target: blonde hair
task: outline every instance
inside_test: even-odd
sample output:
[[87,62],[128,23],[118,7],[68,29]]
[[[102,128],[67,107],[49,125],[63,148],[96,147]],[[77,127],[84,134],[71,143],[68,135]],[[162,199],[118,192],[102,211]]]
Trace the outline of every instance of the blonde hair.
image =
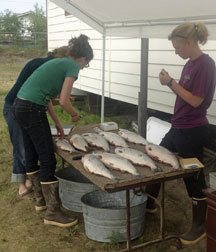
[[67,46],[63,46],[58,48],[57,48],[52,51],[47,53],[47,56],[54,58],[59,58],[68,57],[69,53],[69,47]]
[[194,41],[194,42],[198,44],[199,43],[203,45],[207,42],[207,39],[209,34],[206,26],[202,23],[184,23],[176,27],[168,37],[169,40],[171,40],[175,38],[190,39]]

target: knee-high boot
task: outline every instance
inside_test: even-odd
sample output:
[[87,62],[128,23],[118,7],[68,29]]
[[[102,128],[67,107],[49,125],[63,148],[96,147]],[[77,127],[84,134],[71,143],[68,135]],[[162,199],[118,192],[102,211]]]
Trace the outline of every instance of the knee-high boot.
[[77,218],[69,217],[66,214],[61,211],[60,207],[60,203],[58,187],[58,181],[54,181],[50,182],[41,182],[43,194],[45,198],[47,209],[44,219],[44,223],[61,227],[70,227],[76,225],[78,222]]
[[36,205],[35,207],[36,211],[41,211],[46,210],[46,203],[43,195],[41,186],[40,181],[40,170],[38,170],[27,174],[32,184],[33,192],[34,190],[34,195],[36,199]]
[[[159,182],[158,184],[148,185],[147,184],[145,192],[151,196],[155,198],[157,198],[159,194],[161,185]],[[158,209],[155,203],[155,200],[151,199],[153,198],[148,197],[147,201],[146,210],[147,213],[156,213]]]
[[205,228],[206,212],[207,208],[207,204],[204,197],[204,199],[198,199],[192,198],[192,225],[190,230],[181,236],[181,240],[184,245],[189,245],[194,244],[198,242],[206,236]]

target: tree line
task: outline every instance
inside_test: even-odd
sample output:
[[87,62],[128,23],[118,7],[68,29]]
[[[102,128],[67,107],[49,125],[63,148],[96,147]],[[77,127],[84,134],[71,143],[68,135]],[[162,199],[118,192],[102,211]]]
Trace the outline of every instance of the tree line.
[[19,16],[8,9],[3,12],[0,12],[0,32],[5,33],[17,33],[21,34],[25,32],[25,31],[32,32],[46,32],[47,30],[47,24],[46,19],[45,12],[43,9],[43,7],[39,7],[37,2],[34,6],[34,10],[29,14],[29,23],[28,25],[24,23],[20,20]]
[[28,22],[23,22],[21,18],[18,14],[14,13],[8,9],[3,12],[0,12],[0,43],[2,44],[13,43],[11,44],[17,43],[21,41],[25,41],[26,43],[27,37],[33,45],[34,44],[38,43],[38,41],[42,41],[43,45],[45,43],[46,45],[47,31],[47,22],[45,12],[43,9],[43,7],[39,7],[38,3],[37,2],[34,6],[34,10],[30,12],[28,20]]

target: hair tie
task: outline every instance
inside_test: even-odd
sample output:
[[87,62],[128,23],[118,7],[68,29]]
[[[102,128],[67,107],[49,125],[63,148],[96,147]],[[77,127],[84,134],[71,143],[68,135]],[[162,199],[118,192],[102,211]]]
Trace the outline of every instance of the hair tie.
[[194,24],[194,28],[196,32],[198,29],[198,25],[196,24]]

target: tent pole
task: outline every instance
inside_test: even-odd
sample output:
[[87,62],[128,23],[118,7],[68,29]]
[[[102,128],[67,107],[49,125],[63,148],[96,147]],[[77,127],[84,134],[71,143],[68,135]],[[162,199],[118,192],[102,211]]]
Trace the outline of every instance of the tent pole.
[[104,99],[105,83],[105,62],[106,46],[106,37],[107,36],[103,35],[103,44],[102,51],[103,49],[102,62],[102,90],[101,105],[101,123],[105,122],[104,121]]
[[141,55],[140,74],[140,90],[139,94],[138,111],[138,133],[144,137],[146,137],[146,133],[147,113],[147,102],[148,82],[148,57],[149,43],[149,39],[145,38],[142,38],[141,41]]

